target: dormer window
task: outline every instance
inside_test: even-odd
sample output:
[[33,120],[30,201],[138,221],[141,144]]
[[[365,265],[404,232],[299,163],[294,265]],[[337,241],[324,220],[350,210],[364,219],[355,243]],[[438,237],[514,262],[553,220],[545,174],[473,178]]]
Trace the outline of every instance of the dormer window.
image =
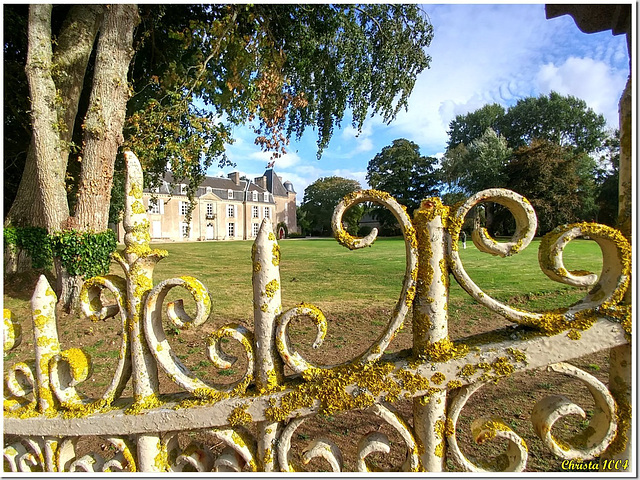
[[268,192],[264,192],[264,202],[268,202],[269,200],[269,194]]
[[212,193],[212,187],[208,186],[207,188],[206,186],[206,193]]
[[252,194],[252,200],[255,202],[259,201],[258,200],[258,193],[257,191],[253,191]]
[[183,184],[180,184],[180,192],[182,195],[186,195],[187,193],[187,185]]
[[233,199],[233,190],[229,189],[228,190],[228,199]]

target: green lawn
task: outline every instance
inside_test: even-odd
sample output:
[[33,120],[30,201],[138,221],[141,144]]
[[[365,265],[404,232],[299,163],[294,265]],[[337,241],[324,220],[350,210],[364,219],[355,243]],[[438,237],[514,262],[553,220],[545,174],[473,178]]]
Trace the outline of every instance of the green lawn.
[[[379,238],[372,247],[354,251],[342,247],[334,239],[289,239],[281,241],[281,278],[283,307],[287,308],[302,302],[314,303],[324,310],[355,314],[363,308],[391,310],[399,297],[405,266],[405,252],[403,240],[399,238]],[[200,280],[209,290],[213,304],[212,318],[223,322],[236,321],[251,323],[252,314],[251,257],[251,241],[153,244],[154,247],[168,250],[169,256],[161,261],[155,269],[154,282],[183,275],[191,275]],[[487,293],[502,301],[531,301],[531,308],[553,308],[570,304],[585,294],[576,289],[551,281],[540,270],[537,259],[539,240],[535,239],[528,248],[513,257],[501,258],[481,253],[469,241],[467,250],[460,250],[465,267],[473,280]],[[601,268],[601,257],[598,245],[589,240],[575,240],[565,248],[565,261],[568,269],[590,270],[599,273]],[[5,287],[4,306],[22,314],[28,314],[28,301],[33,291],[10,295]],[[458,308],[473,305],[474,301],[453,281],[451,291],[451,304]],[[113,262],[111,273],[123,275],[118,265]],[[184,296],[184,291],[175,288],[174,296]]]
[[[358,310],[363,307],[381,307],[393,308],[400,292],[405,266],[405,248],[401,238],[379,238],[371,248],[351,252],[332,239],[293,239],[281,241],[281,270],[282,300],[285,308],[304,301],[313,303],[324,309]],[[181,275],[192,275],[204,283],[210,291],[214,307],[214,317],[224,316],[229,320],[248,320],[252,316],[251,257],[251,241],[238,242],[176,243],[155,245],[169,251],[169,256],[157,265],[154,281]],[[585,294],[575,289],[552,281],[541,272],[537,260],[539,240],[534,240],[528,248],[513,257],[501,258],[481,253],[469,241],[467,250],[460,250],[465,267],[473,280],[487,293],[502,301],[523,297],[533,299],[533,308],[550,308],[567,305]],[[601,257],[598,245],[589,240],[576,240],[567,246],[564,257],[567,268],[589,270],[599,273],[601,268]],[[450,294],[452,303],[470,304],[474,301],[453,281]],[[565,305],[546,305],[544,299],[549,296],[555,301],[558,294],[562,294]]]

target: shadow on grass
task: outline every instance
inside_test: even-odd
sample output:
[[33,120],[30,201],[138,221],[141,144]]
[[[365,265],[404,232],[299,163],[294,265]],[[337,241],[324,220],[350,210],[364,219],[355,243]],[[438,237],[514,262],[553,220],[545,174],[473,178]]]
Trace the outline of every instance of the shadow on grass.
[[33,295],[37,283],[40,275],[44,274],[51,285],[55,286],[55,277],[52,272],[41,270],[32,270],[27,272],[9,274],[4,276],[4,295],[18,300],[29,301]]

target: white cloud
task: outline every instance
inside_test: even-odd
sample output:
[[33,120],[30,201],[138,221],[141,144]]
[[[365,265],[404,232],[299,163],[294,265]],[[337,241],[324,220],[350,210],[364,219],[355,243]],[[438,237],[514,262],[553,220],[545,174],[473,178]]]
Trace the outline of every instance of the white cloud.
[[425,6],[434,27],[434,39],[427,51],[432,58],[431,68],[423,72],[417,79],[407,112],[401,112],[390,127],[390,136],[407,138],[420,145],[423,154],[430,155],[443,149],[448,139],[448,125],[455,116],[473,111],[488,103],[499,103],[507,108],[521,98],[548,93],[551,88],[565,95],[569,94],[585,100],[596,112],[604,114],[611,126],[617,125],[617,103],[626,81],[626,43],[619,37],[614,37],[608,32],[591,35],[584,34],[578,30],[572,18],[567,16],[546,20],[543,5],[429,5]]
[[620,94],[624,88],[626,81],[626,72],[614,70],[601,61],[597,61],[590,58],[583,58],[569,57],[566,61],[557,66],[553,63],[548,63],[541,66],[536,78],[536,82],[539,90],[544,93],[555,91],[563,95],[573,95],[585,101],[596,113],[603,114],[611,127],[616,127],[618,123],[618,112],[616,103],[610,100],[619,98]]
[[[357,132],[359,131],[351,125],[347,126],[342,132],[341,137],[343,142],[345,142],[344,148],[348,150],[352,153],[365,153],[371,151],[374,146],[371,137],[373,133],[374,121],[364,122],[364,124],[361,132]],[[354,147],[349,146],[353,143],[355,143]]]

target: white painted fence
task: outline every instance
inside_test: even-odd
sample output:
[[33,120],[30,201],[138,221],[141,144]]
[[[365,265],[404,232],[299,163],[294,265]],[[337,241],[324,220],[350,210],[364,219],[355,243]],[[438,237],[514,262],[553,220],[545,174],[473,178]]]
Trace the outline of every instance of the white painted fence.
[[[534,405],[531,417],[535,430],[551,453],[567,460],[606,458],[628,460],[631,421],[630,368],[631,307],[623,300],[630,281],[631,256],[629,243],[618,231],[595,223],[562,226],[542,239],[539,255],[541,268],[551,279],[575,286],[595,285],[580,303],[570,308],[540,314],[511,307],[484,293],[466,273],[457,248],[462,221],[473,206],[485,201],[497,202],[509,209],[516,220],[516,231],[510,243],[497,243],[479,226],[472,234],[478,250],[506,257],[526,248],[536,231],[536,216],[527,199],[505,189],[481,191],[456,208],[443,206],[438,199],[426,199],[412,221],[401,206],[387,194],[370,190],[349,194],[337,208],[332,219],[336,239],[351,250],[372,244],[376,231],[363,239],[355,239],[342,229],[341,215],[352,205],[370,200],[391,210],[401,225],[406,245],[406,271],[402,292],[384,332],[359,357],[338,366],[315,365],[294,349],[288,335],[289,322],[298,317],[309,317],[317,326],[316,348],[321,346],[328,324],[320,309],[305,303],[285,312],[281,311],[280,250],[269,223],[264,222],[252,249],[254,314],[253,332],[241,325],[226,325],[208,339],[208,355],[217,368],[227,368],[234,362],[221,349],[221,341],[239,341],[249,361],[244,377],[230,385],[209,385],[186,367],[175,354],[162,326],[164,297],[174,287],[183,287],[198,305],[195,318],[189,317],[180,301],[167,303],[166,314],[177,328],[197,328],[207,320],[212,305],[206,287],[193,277],[175,278],[153,285],[152,272],[166,252],[150,248],[148,223],[142,207],[142,173],[137,157],[127,152],[127,169],[124,255],[115,255],[125,277],[108,275],[87,281],[82,292],[82,309],[87,316],[102,319],[119,315],[122,322],[121,347],[114,377],[101,398],[85,398],[75,388],[89,377],[90,359],[78,348],[63,349],[58,339],[55,314],[56,296],[42,276],[32,299],[35,364],[17,363],[5,372],[4,433],[22,440],[3,449],[6,471],[181,471],[187,467],[201,471],[292,471],[289,454],[296,429],[313,415],[364,409],[398,431],[407,454],[402,471],[444,471],[447,456],[470,471],[484,471],[465,457],[458,446],[456,427],[460,412],[474,392],[488,383],[521,371],[548,367],[586,384],[595,401],[594,413],[579,445],[570,445],[553,437],[552,426],[562,416],[584,412],[561,395],[551,396]],[[493,331],[485,343],[451,342],[448,336],[447,312],[450,273],[473,299],[514,323],[516,327]],[[471,424],[475,441],[503,438],[508,441],[506,470],[519,471],[526,467],[528,451],[525,441],[500,418],[479,418]],[[565,244],[587,235],[602,248],[604,269],[600,275],[567,271],[562,262]],[[611,349],[611,391],[594,377],[565,362],[599,350]],[[324,458],[335,472],[343,468],[342,453],[334,442],[323,437],[310,440],[302,459]],[[356,465],[361,472],[370,469],[366,457],[373,452],[389,452],[389,438],[374,430],[358,441]],[[413,346],[410,354],[384,354],[413,306]],[[104,437],[116,450],[115,456],[105,460],[98,451],[78,458],[75,447],[80,436]],[[176,434],[189,431],[205,432],[227,445],[216,457],[208,447],[194,444],[181,449]],[[5,353],[20,342],[19,326],[5,310]],[[413,399],[413,419],[402,418],[392,404],[403,398]],[[176,394],[161,393],[158,375],[167,375],[183,392]],[[117,304],[102,305],[101,291],[111,291]],[[133,385],[133,398],[120,397],[128,381]],[[629,468],[629,464],[612,462],[607,467]],[[254,435],[242,427],[255,425]],[[295,373],[286,377],[285,364]]]

